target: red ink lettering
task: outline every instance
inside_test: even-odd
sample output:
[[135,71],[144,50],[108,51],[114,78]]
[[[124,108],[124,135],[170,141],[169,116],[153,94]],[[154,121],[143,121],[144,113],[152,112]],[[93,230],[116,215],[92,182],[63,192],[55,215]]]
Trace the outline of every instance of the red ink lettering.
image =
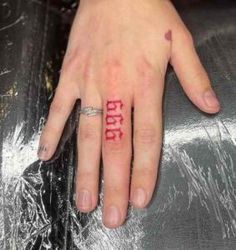
[[118,123],[122,124],[123,120],[123,116],[121,114],[115,115],[111,115],[107,114],[106,117],[106,124],[109,125],[116,125]]
[[107,101],[107,110],[108,112],[114,110],[114,112],[117,108],[117,105],[120,104],[120,109],[122,109],[123,105],[122,101],[121,100],[118,100],[114,101]]
[[121,128],[109,129],[107,128],[105,132],[106,136],[106,140],[111,140],[116,141],[116,139],[118,136],[120,140],[121,139],[123,135],[123,131],[122,133]]
[[106,140],[111,140],[115,141],[117,139],[121,139],[123,135],[123,133],[121,129],[121,124],[122,126],[123,122],[124,119],[122,114],[121,111],[123,107],[123,102],[120,100],[108,100],[106,104],[107,109],[107,113],[105,118],[106,124],[105,136]]

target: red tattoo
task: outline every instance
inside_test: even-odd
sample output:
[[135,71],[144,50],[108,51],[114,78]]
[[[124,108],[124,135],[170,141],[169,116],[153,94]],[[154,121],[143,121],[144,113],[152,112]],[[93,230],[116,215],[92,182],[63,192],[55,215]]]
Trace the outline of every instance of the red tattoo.
[[115,141],[116,139],[120,140],[122,138],[123,134],[122,129],[121,131],[121,126],[123,123],[124,118],[121,112],[122,108],[123,108],[123,104],[121,100],[114,100],[110,101],[107,101],[106,108],[107,108],[106,121],[106,127],[105,134],[106,140],[111,140]]
[[122,109],[123,105],[122,101],[121,100],[118,100],[114,101],[107,101],[107,110],[108,112],[114,110],[118,109],[117,108],[117,104],[120,104],[119,108]]
[[106,124],[109,125],[115,125],[119,122],[121,125],[123,121],[123,116],[121,114],[115,115],[111,115],[107,114],[106,117]]
[[122,133],[121,128],[109,129],[107,128],[105,132],[106,134],[106,140],[111,140],[115,141],[118,136],[120,140],[121,139],[123,135],[123,131]]
[[165,33],[165,39],[168,41],[172,41],[172,32],[170,29],[169,31]]

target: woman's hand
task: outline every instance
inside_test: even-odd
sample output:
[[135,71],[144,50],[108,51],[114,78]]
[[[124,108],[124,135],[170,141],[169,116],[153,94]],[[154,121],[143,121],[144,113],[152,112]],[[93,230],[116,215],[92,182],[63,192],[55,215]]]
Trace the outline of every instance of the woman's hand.
[[[63,130],[66,121],[77,99],[81,99],[82,107],[91,106],[103,109],[103,114],[90,117],[81,114],[78,131],[78,169],[76,177],[76,203],[81,212],[90,212],[97,206],[99,176],[100,156],[102,151],[104,171],[104,195],[103,222],[107,227],[112,228],[119,226],[124,222],[126,215],[129,198],[134,207],[141,208],[146,207],[152,196],[156,181],[158,164],[162,140],[162,100],[165,74],[169,61],[173,67],[179,79],[184,90],[192,102],[203,111],[209,113],[219,112],[220,106],[210,85],[209,79],[196,53],[191,36],[170,2],[166,0],[82,0],[73,24],[59,82],[54,99],[51,105],[48,119],[40,139],[39,159],[49,160],[55,151]],[[132,178],[129,192],[132,146],[132,140],[134,155]],[[132,106],[134,110],[133,138],[132,133],[131,120]]]

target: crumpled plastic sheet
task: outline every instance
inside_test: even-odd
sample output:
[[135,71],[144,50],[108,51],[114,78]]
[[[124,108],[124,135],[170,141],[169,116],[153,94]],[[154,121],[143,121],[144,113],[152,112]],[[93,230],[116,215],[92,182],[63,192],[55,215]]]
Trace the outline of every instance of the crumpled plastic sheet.
[[213,5],[184,10],[181,14],[193,34],[200,57],[209,74],[216,92],[222,104],[222,111],[216,115],[206,115],[193,106],[184,94],[172,69],[168,69],[164,102],[164,140],[158,180],[154,196],[150,205],[143,210],[129,209],[126,222],[121,228],[111,230],[105,227],[101,222],[103,195],[103,181],[101,180],[99,205],[93,212],[86,214],[76,211],[73,197],[76,160],[75,128],[79,103],[69,119],[58,149],[52,160],[44,164],[37,160],[36,152],[39,138],[58,79],[62,60],[66,46],[70,26],[76,7],[76,1],[11,0],[1,0],[0,5],[0,181],[0,249],[6,250],[21,249],[90,249],[100,250],[125,249],[236,249],[236,111],[236,4],[225,4],[217,7]]

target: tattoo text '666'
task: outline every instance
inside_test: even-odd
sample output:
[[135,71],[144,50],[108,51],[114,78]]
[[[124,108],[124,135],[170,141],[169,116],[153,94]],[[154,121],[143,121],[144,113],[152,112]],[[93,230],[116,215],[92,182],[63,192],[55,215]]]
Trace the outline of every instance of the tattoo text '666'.
[[121,140],[122,137],[124,133],[122,131],[122,127],[123,121],[124,119],[122,114],[123,102],[120,100],[108,100],[106,104],[106,110],[105,123],[106,127],[105,132],[105,139],[114,141]]

